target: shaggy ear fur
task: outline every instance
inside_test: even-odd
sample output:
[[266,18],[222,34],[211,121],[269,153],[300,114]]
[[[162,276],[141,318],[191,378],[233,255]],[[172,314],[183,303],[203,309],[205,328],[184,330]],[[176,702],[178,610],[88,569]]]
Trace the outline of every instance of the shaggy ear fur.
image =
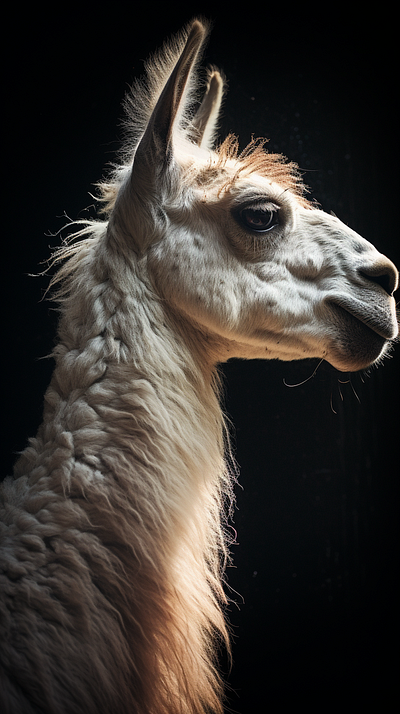
[[207,32],[205,25],[198,20],[194,20],[192,24],[183,50],[157,102],[138,147],[135,156],[132,171],[131,181],[134,187],[139,181],[142,189],[144,177],[152,183],[159,174],[159,169],[171,165],[172,155],[172,141],[174,125],[178,123],[183,113],[185,103],[184,101],[189,77],[195,65],[200,49],[204,42]]

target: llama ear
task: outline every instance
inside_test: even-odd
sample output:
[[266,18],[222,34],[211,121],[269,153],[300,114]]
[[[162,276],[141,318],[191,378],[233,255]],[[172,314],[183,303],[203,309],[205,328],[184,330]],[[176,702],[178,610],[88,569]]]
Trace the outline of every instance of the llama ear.
[[221,104],[224,92],[224,79],[220,72],[215,68],[210,68],[208,76],[207,88],[201,104],[192,121],[192,124],[195,129],[197,143],[202,148],[212,149],[214,141]]
[[143,187],[143,178],[154,179],[158,173],[158,168],[169,164],[172,158],[172,138],[174,125],[181,115],[183,108],[183,102],[189,77],[194,66],[200,49],[206,37],[207,29],[203,23],[198,20],[194,20],[190,28],[186,43],[182,52],[160,95],[135,154],[132,172],[132,183],[136,184],[140,181]]

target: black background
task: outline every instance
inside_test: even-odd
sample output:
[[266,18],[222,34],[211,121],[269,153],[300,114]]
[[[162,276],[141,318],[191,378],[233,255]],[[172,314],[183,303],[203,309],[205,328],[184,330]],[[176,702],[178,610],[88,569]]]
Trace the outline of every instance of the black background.
[[[236,132],[243,148],[253,135],[270,137],[269,147],[300,163],[313,197],[399,264],[396,112],[394,108],[394,36],[389,22],[371,15],[349,18],[339,5],[317,7],[311,14],[289,6],[260,10],[194,3],[185,11],[147,5],[138,13],[136,3],[118,3],[95,10],[89,4],[44,10],[12,8],[3,32],[10,42],[3,88],[8,129],[3,136],[3,270],[3,432],[7,471],[41,420],[42,396],[51,375],[52,360],[40,359],[52,350],[57,316],[50,302],[41,300],[49,278],[32,277],[60,239],[53,236],[65,223],[65,214],[74,219],[95,213],[89,193],[120,145],[121,101],[131,80],[143,73],[143,59],[195,14],[203,14],[215,22],[204,60],[223,68],[230,83],[219,135]],[[316,363],[231,362],[224,367],[226,391],[225,406],[235,426],[234,447],[241,471],[234,525],[238,540],[228,572],[232,601],[229,614],[234,636],[234,663],[230,678],[229,707],[237,713],[276,711],[295,705],[313,713],[350,703],[358,712],[369,706],[393,712],[397,631],[398,501],[397,421],[399,348],[393,357],[368,374],[345,375],[322,363],[314,377],[294,388],[313,374]]]

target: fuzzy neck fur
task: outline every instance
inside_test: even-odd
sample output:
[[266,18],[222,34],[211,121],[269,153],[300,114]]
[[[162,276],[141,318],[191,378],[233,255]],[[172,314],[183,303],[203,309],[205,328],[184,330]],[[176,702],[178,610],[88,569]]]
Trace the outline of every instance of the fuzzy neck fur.
[[221,561],[226,555],[220,516],[221,501],[230,492],[223,459],[224,426],[215,390],[213,369],[194,348],[195,342],[152,292],[144,263],[113,248],[112,236],[104,228],[74,247],[71,259],[61,270],[64,283],[58,345],[55,351],[56,368],[45,398],[44,422],[15,467],[16,482],[6,482],[6,536],[15,543],[4,549],[8,595],[19,603],[18,612],[7,616],[6,629],[24,632],[18,647],[5,652],[11,664],[11,697],[16,703],[13,713],[37,711],[26,702],[36,703],[40,711],[53,714],[176,714],[220,711],[221,686],[213,655],[216,636],[228,642],[220,605],[225,601],[221,583]]

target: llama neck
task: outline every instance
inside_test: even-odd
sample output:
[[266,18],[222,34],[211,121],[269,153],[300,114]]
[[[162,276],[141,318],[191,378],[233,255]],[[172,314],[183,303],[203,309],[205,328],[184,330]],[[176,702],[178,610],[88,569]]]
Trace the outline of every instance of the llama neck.
[[[196,347],[196,340],[189,330],[182,329],[154,295],[146,279],[144,266],[128,263],[129,257],[108,250],[103,253],[101,241],[81,246],[74,269],[69,277],[71,297],[65,298],[59,331],[60,341],[55,351],[56,367],[45,397],[44,421],[33,451],[29,449],[17,465],[16,474],[33,470],[43,475],[43,468],[35,469],[46,461],[46,482],[51,489],[60,493],[114,492],[118,484],[135,503],[133,507],[146,512],[147,528],[165,528],[163,541],[168,549],[174,541],[183,544],[182,529],[187,529],[186,540],[195,539],[207,551],[210,533],[204,532],[204,513],[208,512],[217,527],[210,539],[223,547],[219,516],[221,494],[227,486],[223,457],[223,418],[213,386],[214,372]],[[147,548],[148,558],[154,558]]]
[[[16,476],[29,473],[32,499],[43,493],[41,507],[46,508],[46,532],[74,543],[78,551],[85,546],[86,533],[98,543],[84,552],[82,562],[90,558],[93,583],[102,583],[113,609],[118,611],[123,623],[123,637],[139,681],[136,693],[138,711],[181,712],[181,691],[186,691],[193,702],[203,702],[218,711],[219,680],[210,657],[210,643],[218,631],[227,643],[228,638],[220,606],[225,599],[221,583],[221,556],[226,557],[224,531],[221,521],[221,502],[230,489],[223,458],[223,418],[213,386],[213,368],[202,363],[193,335],[184,337],[141,276],[124,288],[124,263],[114,266],[119,282],[112,280],[112,266],[103,271],[98,245],[82,245],[70,278],[71,297],[66,297],[59,332],[60,342],[55,351],[56,367],[45,397],[44,421],[38,434],[16,464]],[[94,548],[104,554],[93,560]],[[193,711],[203,711],[203,705],[197,704]],[[97,248],[97,260],[89,254]],[[89,606],[86,617],[93,618]]]

